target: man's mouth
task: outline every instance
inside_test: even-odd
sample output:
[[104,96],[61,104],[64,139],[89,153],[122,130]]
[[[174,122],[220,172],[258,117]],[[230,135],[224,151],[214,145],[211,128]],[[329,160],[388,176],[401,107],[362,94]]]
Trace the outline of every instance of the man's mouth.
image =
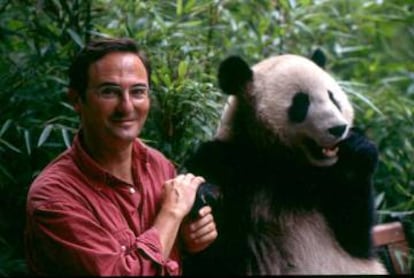
[[135,124],[138,121],[135,119],[113,119],[112,122],[117,125],[127,126]]

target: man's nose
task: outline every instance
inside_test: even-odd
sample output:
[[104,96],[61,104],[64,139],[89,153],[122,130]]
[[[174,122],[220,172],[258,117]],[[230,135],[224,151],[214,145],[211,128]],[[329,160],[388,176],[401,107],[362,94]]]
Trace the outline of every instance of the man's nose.
[[133,98],[130,96],[129,91],[130,90],[124,90],[122,94],[119,98],[118,109],[121,111],[127,112],[132,111],[134,106],[133,103]]

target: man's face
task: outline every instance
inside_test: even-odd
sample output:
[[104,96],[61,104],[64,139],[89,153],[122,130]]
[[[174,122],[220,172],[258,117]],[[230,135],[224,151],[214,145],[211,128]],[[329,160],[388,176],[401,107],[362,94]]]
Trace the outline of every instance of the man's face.
[[147,117],[150,105],[148,81],[147,72],[144,65],[138,56],[132,53],[113,52],[106,55],[89,67],[89,77],[85,101],[79,101],[77,107],[75,106],[81,117],[82,127],[86,136],[100,143],[107,142],[113,143],[118,142],[129,142],[135,139],[141,131]]

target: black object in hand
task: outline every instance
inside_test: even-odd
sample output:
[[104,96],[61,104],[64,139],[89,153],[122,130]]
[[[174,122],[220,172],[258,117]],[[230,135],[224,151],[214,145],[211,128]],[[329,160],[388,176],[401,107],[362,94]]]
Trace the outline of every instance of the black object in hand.
[[219,189],[216,185],[205,182],[199,185],[196,195],[196,198],[193,206],[190,212],[190,217],[194,219],[198,217],[198,211],[204,206],[209,205],[213,207],[217,202],[220,197],[220,193]]

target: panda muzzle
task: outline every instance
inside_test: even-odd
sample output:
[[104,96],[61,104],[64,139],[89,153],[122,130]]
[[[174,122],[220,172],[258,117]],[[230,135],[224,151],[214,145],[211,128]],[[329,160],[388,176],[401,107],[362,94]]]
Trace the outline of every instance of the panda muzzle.
[[310,152],[314,158],[320,159],[333,158],[337,156],[339,149],[338,145],[336,144],[329,147],[325,146],[325,147],[318,144],[313,140],[309,138],[304,142],[307,148]]

